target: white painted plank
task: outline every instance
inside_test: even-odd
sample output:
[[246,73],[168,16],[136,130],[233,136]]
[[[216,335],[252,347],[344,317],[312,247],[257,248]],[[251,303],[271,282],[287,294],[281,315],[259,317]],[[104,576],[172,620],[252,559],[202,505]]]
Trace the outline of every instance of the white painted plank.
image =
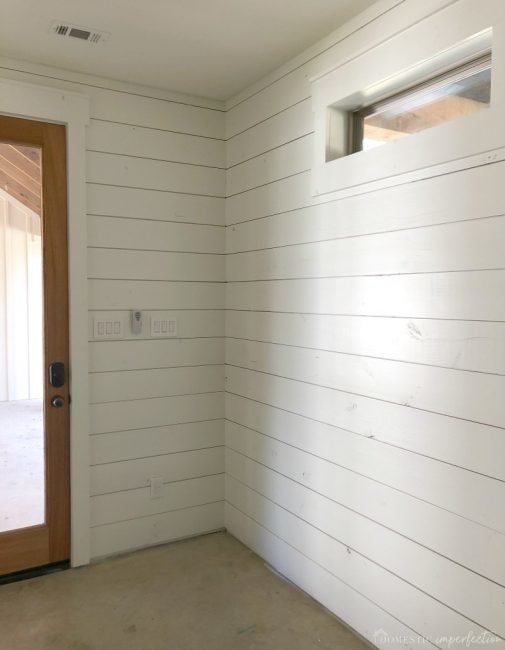
[[151,251],[137,251],[118,249],[112,249],[90,248],[88,252],[88,277],[103,279],[155,280],[178,281],[201,281],[224,282],[225,278],[225,260],[223,255],[203,254]]
[[311,100],[307,98],[259,124],[253,129],[249,129],[231,138],[226,144],[227,167],[231,167],[293,140],[304,136],[312,132],[314,127]]
[[224,252],[225,245],[223,229],[219,226],[199,225],[117,217],[101,217],[90,215],[88,219],[88,246],[95,247],[171,251],[176,252],[199,252],[220,254]]
[[91,558],[97,558],[109,555],[172,541],[221,529],[224,524],[223,503],[215,503],[131,520],[97,527],[91,530]]
[[310,168],[313,145],[312,136],[306,136],[281,146],[259,156],[228,169],[226,181],[227,196],[231,196],[303,171]]
[[[49,75],[37,75],[37,68],[32,64],[16,63],[2,67],[2,76],[20,80],[26,83],[32,83],[85,94],[90,98],[90,110],[92,117],[103,120],[150,128],[204,136],[219,139],[224,138],[225,120],[225,112],[156,97],[142,96],[137,88],[129,84],[124,84],[125,91],[97,87],[96,83],[80,82],[78,74],[57,69],[57,78],[53,78]],[[197,104],[206,101],[188,97],[184,100]],[[101,78],[101,82],[110,86],[115,84]],[[150,93],[150,89],[144,87],[144,93]],[[17,66],[15,70],[10,69],[13,65]],[[68,77],[73,81],[67,81]]]
[[163,426],[188,422],[217,419],[224,417],[224,401],[222,392],[206,394],[156,398],[119,403],[95,404],[90,406],[90,434],[101,433]]
[[91,112],[94,118],[159,129],[205,136],[219,139],[224,137],[224,112],[182,104],[177,104],[157,99],[133,95],[129,95],[126,102],[123,93],[113,93],[99,89],[90,88],[86,90],[91,100]]
[[209,366],[170,368],[97,373],[89,374],[89,394],[90,404],[94,404],[118,401],[137,400],[174,395],[183,395],[223,391],[224,385],[224,365],[211,365]]
[[220,225],[224,223],[224,199],[220,198],[188,195],[133,188],[96,185],[87,185],[87,209],[89,214],[121,217],[132,219],[150,219],[158,221],[172,221],[184,223],[191,223]]
[[224,472],[224,457],[223,448],[217,447],[209,449],[195,450],[165,455],[92,466],[90,469],[91,495],[97,495],[143,487],[149,487],[151,477],[161,478],[166,483],[202,476],[217,474]]
[[[216,338],[224,337],[224,310],[189,310],[185,311],[172,310],[168,312],[177,322],[179,339],[167,339],[181,341],[181,345],[185,345],[183,339],[206,337],[214,338],[215,347],[220,345]],[[120,320],[124,325],[122,339],[126,341],[133,341],[138,342],[148,339],[152,341],[150,331],[150,318],[146,317],[143,320],[141,333],[137,335],[133,334],[130,329],[131,315],[130,310],[118,310],[113,312],[107,311],[94,311],[89,313],[89,338],[91,342],[106,346],[111,341],[93,341],[94,335],[94,318],[108,318],[113,317]],[[128,355],[132,354],[132,361],[139,358],[134,352],[135,348],[127,347]],[[93,345],[90,349],[90,359],[95,358]],[[147,345],[146,350],[151,350],[151,345]]]
[[[474,557],[470,566],[471,570],[436,552],[364,516],[341,505],[337,502],[233,450],[229,447],[226,451],[227,481],[231,477],[277,504],[354,551],[370,559],[402,579],[422,588],[428,593],[438,594],[444,602],[444,592],[452,585],[465,583],[477,591],[488,588],[486,577],[472,572],[485,563]],[[493,548],[488,551],[484,536],[479,540],[485,553],[496,552],[493,561],[487,561],[488,577],[494,582],[498,576],[492,571],[492,564],[499,565],[501,578],[503,565],[499,543],[503,540],[493,539]],[[494,584],[491,588],[496,599],[503,592],[504,586]],[[465,542],[460,539],[458,544],[464,548]],[[417,562],[412,561],[413,556],[417,556]],[[468,551],[467,556],[472,559]]]
[[[355,631],[376,646],[386,648],[413,650],[421,644],[428,648],[435,648],[431,643],[422,639],[419,635],[358,592],[354,590],[307,556],[267,530],[252,519],[228,503],[225,507],[225,525],[231,533],[262,557],[279,572],[313,597],[344,621]],[[390,637],[381,642],[386,635]]]
[[218,169],[125,156],[120,156],[113,154],[97,153],[88,151],[86,155],[87,165],[86,179],[88,183],[93,183],[154,190],[169,192],[178,192],[208,196],[220,197],[224,196],[225,184],[225,171]]
[[505,216],[485,219],[419,228],[411,230],[386,233],[271,249],[227,256],[227,276],[235,281],[272,279],[326,277],[460,271],[504,268],[503,254],[499,243],[505,239]]
[[169,161],[225,168],[225,143],[219,140],[134,126],[96,120],[91,120],[87,133],[87,150],[97,151],[150,158]]
[[219,446],[224,444],[224,423],[222,419],[207,421],[195,422],[127,431],[119,431],[111,433],[90,436],[90,446],[91,464],[107,463],[138,458]]
[[[281,410],[273,422],[265,421],[257,431],[337,464],[342,467],[377,481],[486,526],[505,532],[505,518],[503,512],[503,505],[505,489],[503,482],[483,476],[399,449],[347,431],[295,417],[290,414],[284,416]],[[246,417],[240,414],[235,422],[248,424]],[[287,420],[296,428],[290,430],[286,425]],[[505,573],[502,582],[505,584]],[[466,498],[461,498],[462,492]]]
[[505,302],[495,300],[501,293],[505,278],[505,271],[414,274],[402,276],[367,277],[297,280],[263,281],[244,283],[229,282],[227,286],[227,309],[355,315],[391,316],[409,318],[427,318],[467,320],[505,320]]
[[[398,571],[421,583],[419,568],[407,568],[407,562],[417,555],[422,566],[434,566],[434,575],[423,578],[436,584],[437,593],[462,583],[476,594],[487,584],[486,579],[476,574],[476,567],[486,567],[484,574],[502,585],[489,588],[488,595],[497,604],[503,595],[503,578],[505,567],[502,555],[504,536],[461,517],[355,473],[347,471],[335,464],[228,422],[226,429],[226,448],[250,459],[332,501],[356,517],[355,530],[340,531],[336,538],[349,540],[349,545],[360,544],[362,549],[365,541],[358,541],[359,531],[379,526],[371,540],[377,539],[376,554],[381,553],[383,563],[388,552],[398,552],[398,558],[389,560],[388,567],[397,566]],[[492,557],[482,558],[472,557],[476,552],[484,554],[492,553]],[[438,530],[421,530],[427,521]],[[275,493],[271,490],[267,496],[276,501]],[[367,525],[359,523],[364,517],[369,521]],[[310,519],[311,515],[306,511],[303,519]],[[416,545],[422,545],[426,550],[418,549]],[[444,575],[448,580],[443,586]],[[461,572],[459,564],[466,568]],[[460,560],[469,560],[467,565]],[[292,496],[297,493],[293,487]]]
[[226,316],[226,336],[234,338],[240,338],[352,354],[406,361],[474,371],[505,374],[505,324],[488,322],[420,320],[400,318],[375,318],[344,316],[227,311]]
[[[444,635],[464,637],[470,632],[481,634],[486,630],[461,614],[461,606],[468,611],[470,605],[477,605],[480,614],[499,629],[504,608],[500,601],[503,596],[503,588],[488,599],[494,612],[484,611],[485,603],[473,602],[463,602],[468,592],[462,589],[466,582],[477,583],[480,590],[488,587],[489,583],[468,573],[461,577],[462,571],[459,567],[447,573],[451,580],[441,587],[442,603],[433,597],[436,590],[426,577],[429,572],[431,558],[437,564],[437,559],[432,552],[424,565],[424,577],[422,567],[418,567],[419,581],[424,589],[420,591],[417,583],[409,584],[362,555],[353,548],[337,542],[325,532],[329,524],[324,524],[323,532],[307,523],[234,479],[227,479],[226,494],[227,501],[275,534],[315,561],[357,591],[374,602],[380,602],[385,611],[390,612],[424,637],[434,639]],[[443,604],[444,600],[454,607],[454,611]],[[318,499],[313,499],[310,503],[315,506]],[[453,591],[459,593],[459,599],[453,595]],[[453,589],[455,584],[461,587],[457,590]],[[449,569],[451,563],[444,560]]]
[[[413,183],[408,183],[346,198],[250,222],[237,223],[227,229],[227,251],[231,253],[246,250],[251,250],[369,234],[500,215],[505,213],[505,199],[501,193],[495,191],[505,172],[505,162],[467,169],[447,175],[437,176]],[[261,206],[258,206],[258,216],[262,216]],[[233,220],[237,219],[240,215],[234,215]],[[479,186],[479,193],[473,190]]]
[[294,176],[227,198],[225,207],[227,224],[233,224],[272,215],[313,205],[314,200],[311,194],[311,185],[310,172],[304,172]]
[[193,309],[197,310],[208,309],[215,310],[224,308],[224,283],[194,282],[166,282],[123,280],[90,280],[88,284],[89,288],[89,308],[93,310],[129,310],[133,309],[152,310],[176,310]]
[[160,498],[150,499],[150,488],[142,488],[92,497],[90,502],[92,527],[149,516],[222,501],[224,497],[224,474],[186,480],[164,486],[163,494]]
[[[338,353],[232,339],[226,344],[226,363],[330,388],[356,395],[362,395],[411,407],[452,416],[505,428],[505,405],[502,397],[505,392],[505,376],[490,375],[478,372],[463,371]],[[477,397],[470,400],[463,396]]]
[[224,338],[204,338],[200,339],[177,339],[118,341],[92,341],[89,346],[89,372],[96,372],[145,369],[220,364],[224,362]]
[[[413,510],[417,508],[416,499],[441,509],[421,506],[422,514],[434,517],[442,529],[424,534],[419,541],[477,573],[505,585],[505,563],[501,558],[505,535],[490,531],[472,520],[471,508],[487,509],[486,487],[497,496],[502,488],[501,483],[443,463],[387,445],[383,445],[372,439],[358,436],[346,431],[260,404],[239,410],[245,405],[240,400],[230,401],[227,396],[227,445],[262,462],[268,448],[280,455],[276,470],[317,491],[321,491],[317,483],[313,483],[313,470],[282,468],[283,446],[270,441],[277,441],[306,454],[325,460],[338,467],[370,479],[414,498],[410,503]],[[399,531],[415,540],[417,531],[406,521],[406,528]],[[291,456],[291,448],[286,448],[287,457],[310,463],[310,458],[305,459],[303,453]],[[448,536],[445,531],[455,526],[464,537]],[[450,513],[459,512],[464,519],[459,520],[454,514],[445,515],[444,510]],[[324,492],[328,496],[342,502],[341,496]],[[470,500],[469,504],[462,502],[461,493]],[[379,521],[379,512],[371,518]],[[262,450],[258,457],[255,450]],[[317,465],[321,470],[325,465]],[[241,480],[241,475],[234,475]]]
[[[365,436],[372,436],[377,440],[503,480],[505,475],[502,459],[505,451],[505,437],[502,429],[479,424],[364,397],[343,393],[330,389],[232,367],[226,367],[227,391],[266,404]],[[233,418],[240,422],[240,410]],[[242,408],[253,408],[253,403]]]

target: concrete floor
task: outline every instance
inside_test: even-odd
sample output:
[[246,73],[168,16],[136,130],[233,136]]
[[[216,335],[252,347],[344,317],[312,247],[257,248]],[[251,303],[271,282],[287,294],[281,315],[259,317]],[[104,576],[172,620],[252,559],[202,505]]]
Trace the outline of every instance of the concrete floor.
[[367,646],[310,598],[269,571],[255,554],[225,532],[153,548],[106,560],[94,565],[0,587],[0,647],[10,650],[174,650],[364,650]]
[[0,402],[0,532],[43,523],[44,519],[44,456],[42,400],[24,400],[22,401]]

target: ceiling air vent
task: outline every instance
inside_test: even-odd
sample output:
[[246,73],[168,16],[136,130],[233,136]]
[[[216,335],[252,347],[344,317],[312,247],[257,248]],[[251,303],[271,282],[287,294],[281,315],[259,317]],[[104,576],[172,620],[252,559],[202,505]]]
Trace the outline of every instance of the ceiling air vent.
[[95,44],[107,42],[111,33],[72,24],[62,21],[55,21],[51,24],[50,33],[60,36],[71,38],[73,38]]

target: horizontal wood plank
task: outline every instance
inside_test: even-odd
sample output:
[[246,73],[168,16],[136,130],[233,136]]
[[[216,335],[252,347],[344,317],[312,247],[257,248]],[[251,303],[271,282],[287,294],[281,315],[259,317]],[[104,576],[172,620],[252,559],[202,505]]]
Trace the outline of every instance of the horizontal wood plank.
[[227,143],[226,147],[227,167],[237,165],[255,156],[259,156],[267,151],[309,134],[313,131],[313,118],[311,100],[307,98],[278,114],[271,117],[259,124],[253,129],[249,129],[231,138]]
[[221,501],[224,497],[224,474],[201,478],[189,479],[164,486],[163,495],[156,499],[150,499],[150,488],[142,488],[93,497],[90,502],[91,512],[91,523],[93,527],[150,516]]
[[91,530],[91,558],[98,558],[113,554],[177,540],[222,529],[224,525],[224,519],[223,502],[205,505],[130,520],[96,527]]
[[90,433],[102,433],[162,426],[214,419],[224,418],[224,393],[210,393],[208,394],[177,396],[138,400],[120,403],[108,403],[91,405],[89,410],[90,416]]
[[91,481],[91,496],[150,486],[151,477],[161,478],[165,484],[201,476],[217,474],[224,472],[224,456],[222,447],[189,451],[151,457],[92,466],[90,471]]
[[223,363],[224,353],[224,338],[203,338],[199,339],[174,339],[122,341],[92,341],[89,346],[89,369],[92,373],[109,371],[133,370],[187,366],[215,365]]
[[124,187],[118,187],[102,185],[87,185],[87,209],[90,214],[121,217],[135,219],[149,219],[157,221],[172,221],[184,223],[192,223],[222,225],[224,221],[224,199],[220,198],[163,192],[152,190]]
[[[505,377],[474,372],[462,371],[324,351],[290,347],[232,339],[228,342],[226,352],[226,363],[299,381],[331,388],[354,395],[360,395],[397,404],[505,428],[505,408],[501,396],[505,390]],[[479,395],[479,400],[463,400],[463,395]]]
[[132,308],[150,310],[174,310],[193,309],[197,310],[208,309],[214,310],[224,308],[224,287],[223,283],[201,282],[168,282],[121,280],[89,280],[89,308],[93,310],[131,310]]
[[380,234],[315,243],[311,243],[232,255],[227,258],[227,275],[235,281],[294,278],[306,278],[369,275],[402,274],[429,272],[446,272],[505,268],[500,243],[505,237],[505,216],[497,217]]
[[225,149],[224,142],[219,140],[124,124],[120,124],[91,119],[87,135],[87,146],[88,150],[134,156],[199,165],[205,165],[224,168]]
[[89,394],[90,404],[94,404],[118,401],[138,400],[175,395],[184,395],[222,391],[224,387],[224,365],[210,365],[205,366],[170,368],[93,373],[89,375]]
[[248,312],[228,311],[226,315],[226,337],[248,339],[301,347],[375,357],[491,373],[505,374],[505,323],[440,320],[420,320],[401,318],[377,318],[286,313]]
[[86,156],[87,162],[87,171],[86,178],[88,183],[94,183],[169,192],[177,192],[216,197],[224,197],[225,183],[225,175],[223,170],[176,163],[88,151]]
[[88,250],[88,273],[90,278],[111,279],[187,281],[225,282],[225,261],[222,255],[151,251],[135,251],[120,249],[109,249],[93,248]]
[[[259,402],[350,431],[359,435],[371,436],[377,440],[503,480],[505,473],[501,460],[505,447],[505,438],[501,429],[378,400],[339,392],[331,389],[228,366],[226,370],[226,381],[227,391],[254,401],[242,408],[254,408],[254,402]],[[227,409],[232,408],[227,401]]]
[[118,217],[102,217],[90,215],[88,219],[88,245],[94,247],[165,251],[179,252],[224,253],[224,243],[223,229],[219,226],[178,223]]
[[493,271],[449,273],[412,274],[403,276],[361,277],[326,279],[262,281],[246,283],[229,282],[227,290],[228,309],[240,310],[380,316],[466,320],[505,320],[505,305],[494,297],[499,295],[505,279],[505,271]]
[[232,196],[251,189],[306,170],[308,162],[312,154],[313,144],[311,136],[306,136],[283,145],[243,163],[237,165],[228,169],[226,178],[227,196]]
[[90,442],[91,464],[97,464],[106,463],[167,454],[190,450],[221,446],[224,444],[224,423],[222,419],[194,422],[126,431],[121,431],[91,436]]
[[[477,576],[478,568],[485,567],[484,575],[503,584],[504,566],[499,558],[504,539],[503,534],[495,533],[490,536],[490,531],[475,523],[383,484],[370,480],[359,474],[347,471],[338,465],[292,447],[284,445],[273,439],[262,437],[254,431],[226,422],[226,442],[227,448],[280,474],[312,491],[329,499],[348,511],[381,527],[371,539],[377,539],[377,554],[384,534],[389,539],[384,548],[384,554],[394,546],[398,549],[399,557],[406,561],[414,555],[429,558],[429,564],[437,567],[437,574],[449,576],[457,583],[462,580],[476,589],[476,593],[486,585],[482,578]],[[418,530],[425,521],[436,522],[439,530],[428,530],[422,535]],[[354,539],[351,527],[346,534],[343,528],[337,538]],[[480,549],[483,556],[492,551],[493,558],[477,558],[474,549]],[[503,585],[494,592],[493,600],[497,603],[503,591]],[[459,571],[451,560],[455,560],[471,571]],[[431,550],[428,554],[412,545],[420,544]],[[401,535],[410,540],[393,542],[395,535]],[[381,528],[391,529],[394,535],[386,535]],[[270,491],[268,495],[276,502],[275,492]],[[410,578],[417,569],[411,568],[409,572]],[[468,544],[471,538],[473,557]],[[499,574],[495,573],[497,564],[500,564]],[[355,530],[360,530],[360,518]],[[440,560],[440,554],[450,559]],[[439,556],[433,557],[432,550]],[[410,547],[410,554],[404,551]],[[306,513],[305,520],[311,516]],[[461,533],[466,536],[458,538]]]

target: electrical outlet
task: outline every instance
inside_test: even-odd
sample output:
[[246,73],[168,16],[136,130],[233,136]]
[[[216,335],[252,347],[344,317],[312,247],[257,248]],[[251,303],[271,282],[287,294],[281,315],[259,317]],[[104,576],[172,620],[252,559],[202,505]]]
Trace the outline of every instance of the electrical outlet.
[[163,497],[164,489],[164,484],[162,478],[150,478],[150,493],[151,499],[157,499]]

